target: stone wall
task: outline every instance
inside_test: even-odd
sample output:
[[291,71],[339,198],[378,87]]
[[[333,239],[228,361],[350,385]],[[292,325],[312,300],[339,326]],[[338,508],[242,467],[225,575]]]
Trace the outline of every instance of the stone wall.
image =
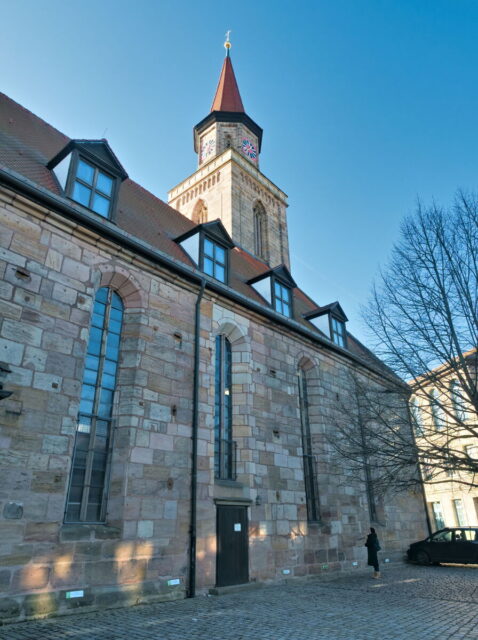
[[[194,321],[197,288],[54,213],[3,190],[0,194],[0,360],[8,362],[11,370],[5,385],[14,395],[0,403],[0,615],[7,620],[91,607],[111,606],[184,596],[188,573]],[[366,497],[362,483],[342,470],[333,469],[325,437],[338,394],[348,394],[343,373],[352,362],[207,291],[201,306],[198,502],[197,589],[202,590],[215,586],[215,499],[249,501],[250,580],[275,580],[284,575],[300,576],[350,568],[353,562],[365,563],[364,536],[369,525]],[[115,406],[115,436],[106,524],[102,525],[64,525],[63,520],[92,301],[97,287],[112,286],[123,299],[125,310],[120,367]],[[214,347],[217,333],[227,334],[233,349],[233,436],[238,445],[238,480],[224,483],[214,481]],[[298,365],[308,367],[310,386],[310,415],[321,507],[321,524],[307,525],[297,382]],[[391,559],[400,557],[408,541],[419,538],[425,527],[421,501],[411,495],[382,506],[384,528],[379,532]],[[83,590],[81,598],[67,598],[67,592]]]

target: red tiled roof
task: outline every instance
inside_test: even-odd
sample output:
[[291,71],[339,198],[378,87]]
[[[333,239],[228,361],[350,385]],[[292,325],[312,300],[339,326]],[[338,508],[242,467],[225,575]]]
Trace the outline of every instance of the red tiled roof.
[[[46,167],[47,163],[67,145],[70,139],[5,95],[0,92],[0,165],[21,175],[58,196],[65,197],[53,172]],[[193,262],[174,239],[196,226],[183,215],[130,179],[125,179],[120,188],[115,221],[119,228],[157,248],[165,254],[189,266],[194,266]],[[230,252],[230,274],[228,286],[251,301],[268,306],[256,290],[246,282],[269,271],[271,267],[236,245]],[[293,288],[294,320],[313,332],[320,333],[303,315],[316,310],[319,306],[299,289]],[[382,362],[349,334],[348,347],[351,352],[367,360],[376,368],[383,368]]]
[[228,55],[224,61],[214,99],[211,108],[211,112],[216,111],[236,112],[245,113],[231,61]]

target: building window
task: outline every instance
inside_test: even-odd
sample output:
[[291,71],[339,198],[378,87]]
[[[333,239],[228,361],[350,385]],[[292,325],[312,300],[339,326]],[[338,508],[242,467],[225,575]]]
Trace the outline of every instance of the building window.
[[442,408],[439,401],[439,395],[437,389],[432,389],[429,397],[430,401],[430,408],[433,426],[438,431],[443,429],[445,425],[445,422]]
[[346,344],[345,331],[345,323],[332,316],[331,319],[331,331],[332,341],[337,345],[345,348]]
[[291,302],[290,289],[282,284],[275,279],[273,282],[273,303],[274,309],[283,315],[287,317],[291,317]]
[[432,502],[432,511],[436,530],[445,528],[445,524],[441,504],[440,502]]
[[463,422],[466,418],[466,412],[462,390],[460,383],[456,379],[450,381],[450,396],[451,396],[453,412],[456,418],[459,422]]
[[84,371],[79,413],[69,486],[65,522],[104,522],[106,514],[106,501],[110,458],[112,411],[123,317],[123,304],[119,296],[108,287],[98,289],[95,299]]
[[196,224],[202,224],[207,222],[208,216],[208,209],[206,203],[200,198],[194,207],[192,217],[192,222]]
[[299,370],[299,394],[303,460],[304,479],[307,511],[307,518],[309,522],[317,522],[320,516],[319,503],[319,499],[315,466],[315,458],[313,454],[310,427],[308,392],[306,372],[302,369]]
[[457,526],[466,526],[466,520],[462,499],[452,499],[456,520]]
[[202,269],[205,273],[222,282],[226,282],[226,249],[206,236],[204,236],[203,241],[202,264]]
[[262,204],[259,202],[254,206],[253,213],[254,235],[254,254],[260,258],[266,259],[266,248],[265,235],[266,215],[265,210]]
[[72,188],[72,198],[79,203],[91,209],[103,217],[110,218],[111,204],[113,195],[114,179],[91,164],[78,157]]
[[235,443],[232,439],[232,358],[231,343],[222,333],[216,337],[215,368],[215,413],[214,417],[215,431],[215,477],[219,479],[236,479],[236,452]]
[[424,432],[423,423],[423,418],[420,406],[417,397],[413,397],[411,403],[411,412],[412,422],[415,432],[418,437],[423,436]]

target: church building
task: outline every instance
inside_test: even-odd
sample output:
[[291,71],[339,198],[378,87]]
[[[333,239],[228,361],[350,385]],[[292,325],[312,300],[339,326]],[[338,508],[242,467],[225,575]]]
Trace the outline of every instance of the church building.
[[71,139],[2,93],[0,99],[0,619],[4,621],[186,597],[228,588],[356,570],[366,566],[365,537],[371,524],[376,527],[387,558],[400,561],[408,544],[424,536],[426,527],[422,496],[406,493],[384,498],[374,496],[364,477],[354,477],[333,451],[334,415],[351,394],[350,375],[389,387],[393,374],[347,330],[347,316],[337,300],[314,300],[298,287],[291,272],[287,223],[287,195],[261,171],[262,129],[245,111],[226,42],[226,55],[210,112],[194,128],[194,147],[198,157],[197,170],[170,190],[167,204],[127,177],[127,171],[106,140]]

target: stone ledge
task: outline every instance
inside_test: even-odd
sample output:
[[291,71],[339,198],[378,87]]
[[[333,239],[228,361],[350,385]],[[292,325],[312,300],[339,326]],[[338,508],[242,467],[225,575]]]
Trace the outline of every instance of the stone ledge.
[[224,595],[231,593],[236,593],[249,590],[254,590],[259,589],[264,587],[264,583],[260,582],[251,582],[243,584],[232,585],[221,587],[216,587],[209,589],[209,594],[217,596]]
[[117,539],[121,539],[121,531],[119,528],[101,524],[88,524],[63,524],[60,528],[60,542],[83,541],[100,540]]

